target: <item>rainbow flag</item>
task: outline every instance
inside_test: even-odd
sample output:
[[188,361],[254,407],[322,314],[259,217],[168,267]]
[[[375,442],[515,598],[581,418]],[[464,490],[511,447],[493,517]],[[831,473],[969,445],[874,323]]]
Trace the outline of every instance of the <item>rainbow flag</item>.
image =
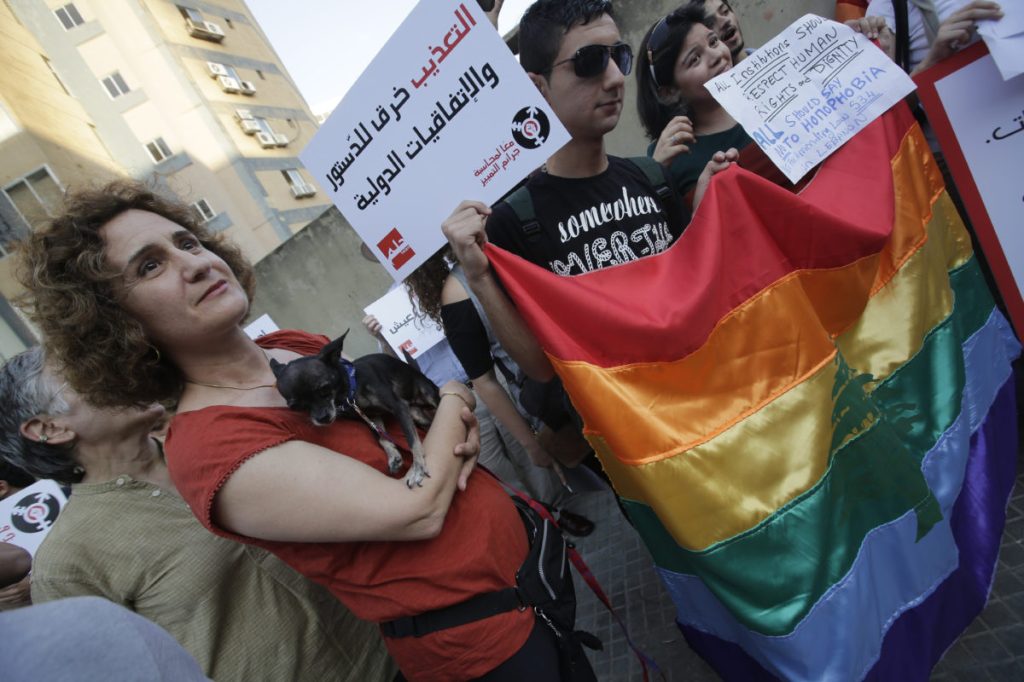
[[835,20],[842,22],[852,19],[865,17],[870,0],[836,0]]
[[780,678],[790,680],[925,679],[938,658],[983,607],[990,589],[1016,463],[1016,407],[1011,362],[1021,349],[984,283],[969,241],[919,127],[902,104],[871,124],[821,165],[809,186],[796,195],[737,167],[717,176],[691,224],[674,246],[660,255],[565,279],[489,245],[490,260],[555,367],[585,423],[586,433],[652,555],[677,609],[677,620],[691,645],[727,679]]

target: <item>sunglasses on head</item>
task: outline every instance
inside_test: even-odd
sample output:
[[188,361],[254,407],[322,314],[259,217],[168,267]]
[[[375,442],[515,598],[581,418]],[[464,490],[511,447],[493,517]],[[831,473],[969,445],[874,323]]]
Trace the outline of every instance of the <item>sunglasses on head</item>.
[[603,74],[606,69],[611,58],[625,77],[631,72],[633,56],[631,47],[627,43],[619,42],[612,45],[587,45],[577,50],[573,56],[568,59],[553,64],[549,72],[559,65],[569,62],[573,62],[574,72],[578,78],[591,78]]
[[651,32],[647,45],[648,66],[655,86],[659,85],[657,77],[655,73],[655,54],[661,51],[665,46],[667,40],[671,33],[670,25],[668,20],[671,14],[662,18]]

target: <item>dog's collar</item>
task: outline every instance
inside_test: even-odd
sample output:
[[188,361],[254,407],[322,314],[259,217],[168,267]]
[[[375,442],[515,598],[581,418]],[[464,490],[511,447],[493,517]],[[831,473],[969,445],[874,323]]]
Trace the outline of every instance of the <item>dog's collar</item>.
[[355,403],[355,397],[357,389],[356,376],[356,370],[352,362],[344,358],[340,358],[339,361],[342,367],[346,372],[348,380],[348,393],[345,399],[347,404],[354,405]]

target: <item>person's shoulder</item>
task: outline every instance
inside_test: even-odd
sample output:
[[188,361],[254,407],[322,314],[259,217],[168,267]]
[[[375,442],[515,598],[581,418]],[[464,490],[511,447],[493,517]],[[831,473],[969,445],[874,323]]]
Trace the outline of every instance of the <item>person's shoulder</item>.
[[256,343],[260,346],[267,349],[282,349],[292,351],[304,355],[313,355],[319,352],[324,345],[329,342],[329,338],[320,334],[316,334],[300,330],[293,330],[289,329],[276,331],[262,336],[256,339]]
[[[507,200],[512,195],[508,195],[492,207],[492,211],[485,224],[488,240],[498,246],[506,248],[508,243],[515,240],[515,234],[520,222],[514,210]],[[521,191],[529,192],[528,188]]]

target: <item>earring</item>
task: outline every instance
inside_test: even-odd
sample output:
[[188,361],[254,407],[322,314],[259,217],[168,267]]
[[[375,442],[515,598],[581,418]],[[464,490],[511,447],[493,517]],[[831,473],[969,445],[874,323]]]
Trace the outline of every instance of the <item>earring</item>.
[[48,436],[44,434],[43,434],[39,436],[38,441],[39,442],[46,443],[48,440]]
[[156,356],[156,361],[159,363],[161,360],[161,354],[158,348],[154,346],[150,343],[149,346],[154,352]]
[[79,466],[75,466],[74,468],[73,466],[73,473],[77,475],[80,475],[85,473],[85,471],[83,467]]

